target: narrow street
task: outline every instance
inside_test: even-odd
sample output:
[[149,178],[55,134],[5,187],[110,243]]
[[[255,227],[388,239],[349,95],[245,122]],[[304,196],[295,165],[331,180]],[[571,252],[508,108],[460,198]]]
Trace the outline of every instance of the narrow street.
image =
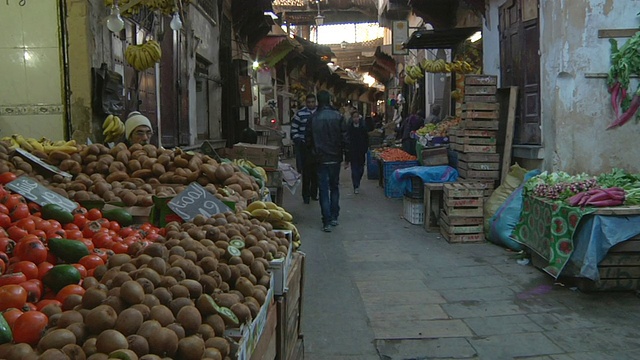
[[360,194],[354,195],[351,188],[349,171],[341,170],[341,207],[340,224],[330,233],[322,233],[318,202],[304,205],[298,192],[295,197],[285,190],[284,206],[292,212],[303,237],[301,251],[306,253],[302,324],[306,360],[497,359],[640,359],[640,338],[636,335],[640,318],[637,311],[639,299],[634,292],[585,293],[554,283],[553,279],[530,265],[518,265],[513,253],[493,244],[448,244],[438,233],[427,233],[422,226],[412,225],[402,218],[402,200],[385,198],[377,180],[363,180]]

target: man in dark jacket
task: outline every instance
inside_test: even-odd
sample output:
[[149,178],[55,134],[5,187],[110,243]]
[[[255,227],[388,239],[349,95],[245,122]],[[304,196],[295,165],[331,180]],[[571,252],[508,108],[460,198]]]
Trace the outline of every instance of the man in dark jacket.
[[317,162],[317,168],[320,204],[322,215],[323,231],[330,232],[332,226],[338,226],[339,206],[339,186],[340,164],[344,160],[347,167],[349,157],[348,153],[349,145],[348,130],[345,120],[338,110],[330,105],[332,95],[323,90],[317,93],[318,109],[308,121],[306,129],[306,142],[314,155]]
[[294,144],[296,156],[296,168],[298,172],[302,174],[302,196],[305,204],[309,204],[310,199],[317,200],[318,187],[317,183],[316,162],[305,143],[305,139],[306,129],[308,121],[317,109],[316,95],[309,93],[306,97],[305,106],[297,112],[293,118],[291,126],[291,138]]
[[360,183],[363,176],[366,159],[366,155],[369,145],[368,130],[363,123],[361,115],[356,111],[354,111],[351,116],[351,123],[349,126],[349,137],[350,143],[349,152],[351,168],[351,176],[354,194],[359,194]]

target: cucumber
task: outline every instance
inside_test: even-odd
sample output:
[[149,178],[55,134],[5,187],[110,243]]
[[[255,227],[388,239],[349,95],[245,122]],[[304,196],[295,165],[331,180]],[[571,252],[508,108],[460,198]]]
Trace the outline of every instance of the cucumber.
[[6,320],[2,314],[0,314],[0,344],[2,344],[9,343],[13,341],[12,332],[10,327]]
[[71,284],[78,284],[81,279],[81,274],[74,266],[66,264],[57,265],[52,268],[43,276],[42,280],[43,284],[57,293],[59,291],[64,287]]
[[121,227],[125,227],[129,226],[133,224],[133,216],[124,209],[118,208],[103,211],[102,216],[107,219],[111,221],[115,221],[119,223]]
[[83,257],[90,254],[90,253],[87,247],[83,242],[74,240],[70,240],[61,238],[52,238],[48,240],[48,246],[50,251],[59,258],[63,260],[68,263],[76,263]]
[[55,220],[61,223],[61,224],[65,224],[70,223],[74,221],[74,215],[60,206],[56,204],[47,204],[41,207],[41,212],[42,218],[46,220]]

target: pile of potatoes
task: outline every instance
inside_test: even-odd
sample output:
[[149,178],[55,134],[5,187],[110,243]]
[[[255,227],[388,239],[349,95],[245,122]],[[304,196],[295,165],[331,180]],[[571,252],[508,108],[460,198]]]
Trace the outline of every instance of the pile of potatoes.
[[[200,153],[165,149],[149,144],[145,145],[135,144],[129,147],[122,142],[110,149],[102,144],[78,145],[79,151],[71,154],[55,150],[47,154],[36,152],[32,153],[50,164],[56,166],[61,170],[72,174],[75,178],[69,179],[56,174],[49,180],[37,175],[38,180],[63,196],[76,201],[95,200],[103,200],[107,202],[121,202],[128,206],[152,206],[152,195],[163,197],[176,195],[187,185],[195,181],[205,187],[220,199],[240,203],[257,198],[260,189],[254,178],[241,171],[237,165],[224,163],[220,165],[215,159]],[[33,167],[18,155],[11,155],[6,143],[1,143],[0,148],[0,170],[13,171],[18,175],[25,174],[35,176]]]
[[119,254],[111,256],[106,264],[95,269],[93,277],[85,278],[82,285],[87,291],[82,295],[70,295],[61,306],[49,305],[41,310],[49,316],[49,326],[35,349],[26,344],[0,344],[0,358],[10,360],[37,359],[105,360],[113,358],[150,360],[171,358],[184,359],[232,359],[238,345],[223,334],[227,328],[236,328],[256,317],[260,308],[266,301],[270,277],[268,273],[268,259],[286,256],[289,240],[282,234],[274,231],[269,223],[263,223],[246,215],[228,212],[208,218],[200,215],[193,222],[180,224],[176,222],[168,223],[166,237],[145,247],[140,243],[135,255]]

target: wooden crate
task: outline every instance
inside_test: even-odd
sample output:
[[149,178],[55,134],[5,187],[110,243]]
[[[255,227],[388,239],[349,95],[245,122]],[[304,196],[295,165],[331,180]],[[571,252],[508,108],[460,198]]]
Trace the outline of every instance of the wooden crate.
[[500,169],[500,162],[469,162],[458,160],[458,169],[469,170],[487,171],[496,170]]
[[439,217],[442,209],[444,185],[443,183],[424,183],[424,227],[426,231],[431,232],[439,231]]
[[479,110],[466,110],[461,113],[461,118],[464,119],[489,119],[494,120],[499,118],[499,112],[496,110],[491,111]]
[[467,217],[451,216],[446,213],[446,210],[443,210],[440,215],[440,228],[442,236],[450,243],[480,243],[485,242],[483,230],[483,217]]
[[497,142],[495,137],[466,137],[456,136],[454,143],[465,145],[496,145]]
[[499,130],[499,121],[497,120],[473,119],[475,120],[462,120],[460,124],[462,128],[466,129],[489,130]]
[[458,170],[459,175],[464,179],[487,179],[498,180],[500,177],[500,170],[473,170],[463,169],[459,167]]
[[472,74],[474,75],[470,74],[468,75],[464,75],[464,83],[467,85],[497,85],[497,76],[495,75],[491,75],[477,74],[479,75]]
[[302,335],[301,323],[302,315],[302,303],[304,276],[304,255],[298,252],[293,254],[292,263],[287,282],[287,291],[281,296],[276,297],[276,301],[278,316],[278,321],[276,329],[276,334],[277,354],[276,359],[283,360],[296,359],[293,355],[296,350],[298,340]]
[[500,162],[500,154],[494,153],[462,153],[458,155],[458,160],[469,162]]
[[621,291],[640,290],[640,235],[620,243],[610,248],[606,256],[598,265],[600,280],[594,282],[587,279],[581,279],[578,283],[579,289],[585,291]]
[[465,85],[464,90],[465,95],[495,95],[497,92],[497,86],[493,85]]
[[464,96],[464,103],[496,103],[497,101],[497,96],[495,95],[470,95],[470,94]]
[[481,184],[465,183],[452,183],[444,185],[443,200],[443,209],[445,214],[450,217],[483,217],[484,194],[485,186]]
[[479,145],[463,144],[457,143],[455,147],[456,151],[458,151],[464,153],[496,153],[497,149],[496,145]]
[[444,184],[443,190],[445,199],[460,198],[481,198],[485,187],[481,184],[475,183],[462,182],[458,183],[450,183]]

